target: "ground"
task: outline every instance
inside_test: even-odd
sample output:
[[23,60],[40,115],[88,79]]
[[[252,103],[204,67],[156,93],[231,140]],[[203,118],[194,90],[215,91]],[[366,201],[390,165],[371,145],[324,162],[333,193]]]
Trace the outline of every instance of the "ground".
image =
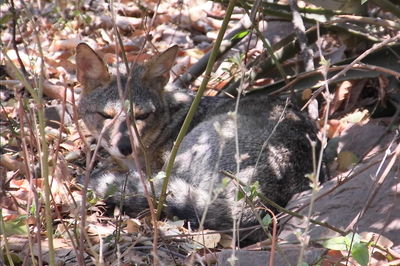
[[[90,193],[84,195],[82,185],[75,182],[89,171],[89,150],[94,151],[93,139],[76,116],[75,105],[82,89],[76,78],[74,49],[78,43],[85,42],[102,55],[107,64],[123,64],[125,56],[128,62],[143,62],[174,44],[179,45],[180,51],[170,79],[170,85],[182,87],[182,79],[189,70],[195,77],[183,88],[197,92],[206,66],[202,58],[211,51],[226,16],[227,4],[201,0],[177,1],[121,1],[112,5],[103,1],[59,2],[14,0],[0,3],[1,52],[0,59],[0,172],[1,238],[0,263],[23,265],[52,263],[53,256],[57,265],[114,264],[118,261],[127,265],[160,263],[168,265],[198,263],[211,264],[232,261],[232,243],[229,234],[208,231],[196,232],[184,227],[184,221],[159,221],[155,226],[148,217],[133,218],[117,215],[105,216],[102,200]],[[295,264],[302,247],[306,247],[303,261],[312,264],[319,260],[323,266],[343,262],[365,265],[365,259],[372,264],[400,264],[399,219],[395,203],[399,196],[399,145],[400,67],[398,63],[400,52],[400,7],[396,1],[369,1],[360,10],[343,6],[331,11],[302,1],[279,1],[279,5],[264,3],[257,11],[261,20],[245,24],[243,6],[236,6],[227,30],[232,33],[223,46],[228,52],[219,55],[206,90],[207,95],[235,94],[239,78],[247,73],[245,83],[247,91],[258,90],[283,97],[292,95],[319,127],[320,137],[328,140],[325,158],[332,180],[325,185],[314,184],[315,189],[299,195],[288,206],[306,217],[326,222],[343,233],[304,222],[302,218],[287,222],[283,211],[278,217],[280,236],[251,246],[243,247],[235,253],[238,262],[254,260],[253,265],[271,259],[278,245],[291,244],[286,261]],[[101,149],[95,160],[95,167],[106,166],[111,158]],[[301,19],[291,20],[295,10],[289,7],[291,2],[298,2]],[[317,199],[311,217],[305,208],[312,199]],[[300,40],[300,47],[292,43],[306,34],[309,43]],[[275,265],[281,265],[282,253],[278,252]],[[355,232],[350,243],[346,237],[351,229]],[[372,232],[381,236],[380,240],[370,238]],[[159,237],[155,239],[155,227],[160,231]],[[270,56],[270,50],[275,51],[275,58]],[[324,86],[329,82],[329,94]],[[245,8],[250,11],[253,1]],[[300,30],[303,23],[307,32]],[[366,174],[364,169],[375,169]],[[353,220],[341,219],[342,215]]]

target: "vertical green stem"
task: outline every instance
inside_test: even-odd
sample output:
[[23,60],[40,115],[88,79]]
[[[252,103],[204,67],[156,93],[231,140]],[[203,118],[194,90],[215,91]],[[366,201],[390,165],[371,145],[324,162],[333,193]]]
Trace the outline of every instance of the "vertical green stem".
[[211,72],[219,51],[219,48],[221,44],[234,8],[236,0],[230,0],[228,5],[224,19],[221,28],[219,32],[207,65],[203,80],[199,89],[194,99],[186,117],[181,128],[171,152],[171,153],[166,169],[166,176],[164,180],[162,188],[159,202],[157,208],[157,213],[159,219],[165,201],[167,188],[173,165],[180,145],[189,128],[191,122],[197,109],[205,90],[207,84],[210,78]]
[[[10,252],[7,239],[7,235],[5,229],[5,225],[2,212],[2,210],[0,207],[0,234],[2,234],[4,239],[3,238],[4,244],[4,250],[6,254],[8,261],[9,265],[14,266],[14,264],[12,258],[10,254]],[[1,247],[0,251],[0,255],[3,256],[3,250]],[[1,242],[1,238],[0,240]]]
[[[50,195],[51,191],[50,189],[49,174],[48,159],[49,155],[48,146],[47,142],[45,138],[45,122],[44,111],[42,102],[40,102],[38,112],[39,125],[39,129],[41,141],[41,148],[42,152],[41,159],[41,173],[44,180],[45,190],[45,211],[46,229],[48,241],[49,249],[49,265],[55,265],[55,255],[53,241],[53,223],[51,210],[50,205]],[[39,99],[42,100],[42,98]]]

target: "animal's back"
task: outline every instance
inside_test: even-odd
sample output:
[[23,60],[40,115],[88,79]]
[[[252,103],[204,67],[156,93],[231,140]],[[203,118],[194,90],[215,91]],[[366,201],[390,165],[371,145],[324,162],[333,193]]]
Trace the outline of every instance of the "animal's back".
[[[294,194],[309,188],[309,179],[305,176],[312,173],[312,152],[310,140],[317,141],[313,125],[299,112],[277,100],[270,101],[267,96],[246,96],[240,102],[237,116],[232,112],[235,105],[235,100],[226,101],[220,106],[210,106],[213,111],[208,114],[205,119],[190,131],[182,143],[175,163],[171,188],[173,188],[168,204],[180,206],[180,210],[172,209],[172,216],[178,213],[180,217],[193,216],[193,209],[196,213],[197,221],[208,204],[212,204],[208,208],[208,215],[205,221],[205,227],[217,229],[222,229],[230,223],[216,218],[222,216],[231,217],[235,215],[234,205],[235,197],[235,181],[231,180],[227,186],[221,191],[222,181],[225,176],[221,171],[226,171],[237,177],[243,185],[250,185],[257,181],[261,192],[266,196],[284,207],[288,201]],[[257,221],[251,210],[247,206],[242,213],[243,226],[255,225]],[[235,159],[239,151],[239,160]],[[196,224],[196,220],[191,221]]]

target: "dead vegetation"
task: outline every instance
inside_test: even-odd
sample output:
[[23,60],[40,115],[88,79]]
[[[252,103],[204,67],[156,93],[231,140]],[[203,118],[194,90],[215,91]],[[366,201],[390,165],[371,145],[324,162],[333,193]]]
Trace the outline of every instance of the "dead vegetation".
[[[135,264],[144,265],[157,263],[161,265],[212,264],[222,262],[221,250],[233,248],[230,232],[194,231],[184,226],[184,221],[158,221],[156,226],[148,216],[129,218],[116,213],[113,217],[104,215],[104,204],[90,192],[83,194],[83,187],[75,181],[82,178],[89,167],[94,144],[89,133],[84,130],[76,114],[75,105],[81,90],[76,78],[75,65],[75,46],[84,41],[101,54],[108,64],[143,62],[174,44],[180,47],[179,57],[172,71],[171,86],[197,91],[201,85],[202,76],[224,18],[227,4],[200,0],[178,1],[124,1],[108,3],[101,1],[10,1],[1,2],[0,109],[0,173],[1,237],[0,264],[13,265],[100,265]],[[357,166],[371,167],[373,155],[383,151],[388,154],[373,165],[388,161],[387,171],[376,176],[377,180],[393,179],[397,190],[387,194],[399,198],[399,178],[400,42],[400,5],[394,1],[369,1],[361,7],[358,1],[352,1],[352,7],[342,6],[331,9],[318,1],[313,5],[307,2],[290,0],[272,4],[259,1],[237,1],[224,41],[205,91],[207,95],[235,95],[243,75],[245,88],[252,93],[268,93],[273,95],[290,96],[319,124],[321,134],[329,140],[326,150],[332,177],[339,175],[336,191]],[[319,254],[320,264],[345,263],[366,265],[365,259],[373,264],[399,265],[400,239],[383,234],[380,241],[371,239],[368,234],[357,240],[358,234],[348,235],[352,228],[331,224],[343,237],[326,245]],[[281,244],[276,234],[277,225],[269,221],[273,238],[241,250],[266,250],[273,254]],[[378,192],[380,183],[376,181],[362,210],[354,210],[361,218]],[[101,149],[93,162],[99,168],[109,165],[109,156]],[[321,243],[308,243],[306,235],[298,238],[296,246],[321,248]],[[157,243],[153,241],[155,227],[160,233]],[[385,225],[400,222],[398,214]],[[293,264],[293,257],[285,261]],[[355,131],[365,126],[368,130]]]

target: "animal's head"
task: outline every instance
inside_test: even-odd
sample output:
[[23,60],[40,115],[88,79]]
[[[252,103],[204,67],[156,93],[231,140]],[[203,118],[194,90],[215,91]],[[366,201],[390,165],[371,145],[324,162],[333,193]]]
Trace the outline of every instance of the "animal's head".
[[103,135],[101,142],[102,146],[108,150],[111,155],[120,159],[124,159],[132,153],[132,149],[129,137],[129,131],[126,122],[126,113],[121,111],[123,106],[129,107],[128,100],[132,101],[133,110],[138,130],[145,145],[150,146],[160,132],[160,128],[165,121],[166,107],[163,91],[169,77],[169,72],[174,63],[179,47],[174,46],[149,60],[145,65],[134,64],[130,76],[125,75],[120,77],[121,82],[117,82],[117,77],[110,76],[108,69],[100,56],[85,43],[80,43],[76,48],[76,60],[78,81],[83,85],[83,91],[79,103],[78,110],[80,117],[94,136],[98,137],[104,126],[108,126]]

